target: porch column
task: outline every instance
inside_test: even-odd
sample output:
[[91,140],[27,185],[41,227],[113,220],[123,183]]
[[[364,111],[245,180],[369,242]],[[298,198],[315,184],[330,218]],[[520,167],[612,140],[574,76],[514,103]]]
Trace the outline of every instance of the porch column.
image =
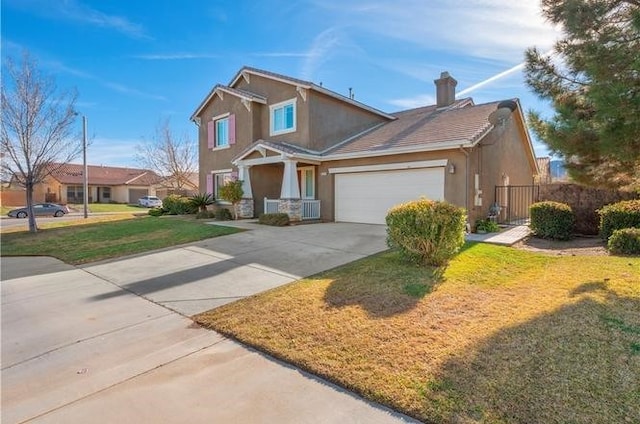
[[238,165],[238,179],[242,180],[243,198],[253,198],[252,193],[250,177],[249,169],[250,171],[250,166]]
[[239,218],[253,218],[254,214],[254,203],[252,193],[250,177],[250,166],[238,165],[238,177],[242,182],[243,196],[239,203]]
[[300,191],[297,173],[297,162],[289,159],[283,159],[284,167],[283,178],[279,206],[279,212],[288,214],[291,221],[302,221],[302,201],[300,197]]
[[296,161],[285,159],[287,160],[283,160],[284,164],[284,168],[283,179],[281,190],[281,199],[300,199],[300,193],[298,180],[297,173]]

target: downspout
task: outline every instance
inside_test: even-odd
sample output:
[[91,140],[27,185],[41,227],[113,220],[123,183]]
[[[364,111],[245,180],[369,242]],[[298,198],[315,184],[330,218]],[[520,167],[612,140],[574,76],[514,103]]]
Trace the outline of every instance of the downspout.
[[465,155],[465,197],[465,207],[467,210],[467,217],[466,232],[471,234],[471,228],[469,220],[468,196],[469,175],[468,170],[469,172],[469,153],[464,149],[462,145],[460,145],[459,148],[461,152]]

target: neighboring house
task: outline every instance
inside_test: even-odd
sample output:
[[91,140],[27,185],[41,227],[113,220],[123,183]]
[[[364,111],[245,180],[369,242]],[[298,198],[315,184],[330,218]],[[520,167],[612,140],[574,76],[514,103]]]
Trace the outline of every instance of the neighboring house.
[[177,194],[187,196],[192,196],[199,193],[199,173],[194,172],[188,174],[186,177],[186,181],[182,181],[181,187],[179,189],[176,179],[171,177],[164,177],[161,181],[155,188],[157,196],[162,199],[172,194]]
[[[148,194],[155,195],[155,186],[162,180],[157,174],[149,170],[130,168],[88,165],[88,203],[136,203],[139,198]],[[54,169],[44,182],[34,187],[34,202],[52,202],[65,204],[70,203],[83,203],[84,188],[83,165],[79,164],[55,164]]]
[[[386,113],[310,82],[244,66],[227,85],[216,85],[197,108],[191,118],[199,127],[199,162],[201,187],[214,194],[227,180],[242,179],[245,197],[240,204],[242,217],[251,217],[264,212],[286,212],[294,220],[309,219],[380,224],[384,224],[387,211],[393,205],[422,197],[443,200],[468,208],[470,219],[486,216],[498,193],[496,186],[531,185],[537,172],[536,160],[518,99],[475,105],[471,98],[455,100],[456,80],[444,72],[436,82],[437,104],[395,113]],[[509,210],[513,205],[500,205]]]

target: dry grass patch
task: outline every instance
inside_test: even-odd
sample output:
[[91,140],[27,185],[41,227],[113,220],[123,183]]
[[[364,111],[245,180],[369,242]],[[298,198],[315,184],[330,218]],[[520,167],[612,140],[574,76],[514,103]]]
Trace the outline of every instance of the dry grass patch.
[[640,258],[552,256],[485,244],[471,244],[454,260],[443,275],[401,262],[395,253],[388,252],[195,316],[197,321],[366,396],[428,422],[544,423],[640,422]]

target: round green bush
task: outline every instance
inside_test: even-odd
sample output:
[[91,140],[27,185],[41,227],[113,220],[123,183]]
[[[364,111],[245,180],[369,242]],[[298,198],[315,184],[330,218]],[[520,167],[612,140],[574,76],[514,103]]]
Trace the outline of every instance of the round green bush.
[[608,248],[611,253],[617,254],[640,255],[640,228],[635,228],[627,228],[614,230],[608,241]]
[[410,260],[423,264],[435,266],[445,265],[463,246],[466,223],[466,210],[445,202],[423,199],[394,206],[388,213],[386,217],[387,228],[387,244],[392,248],[397,248],[403,256]]
[[153,208],[148,211],[148,215],[153,216],[161,216],[165,213],[164,212],[161,208]]
[[627,201],[623,201],[607,205],[597,211],[600,217],[600,222],[599,226],[600,236],[607,241],[615,230],[634,227],[640,228],[640,200],[631,200]]
[[534,235],[538,237],[559,240],[569,240],[573,235],[573,230],[575,221],[575,217],[570,206],[564,203],[549,201],[533,203],[530,207],[530,227]]

